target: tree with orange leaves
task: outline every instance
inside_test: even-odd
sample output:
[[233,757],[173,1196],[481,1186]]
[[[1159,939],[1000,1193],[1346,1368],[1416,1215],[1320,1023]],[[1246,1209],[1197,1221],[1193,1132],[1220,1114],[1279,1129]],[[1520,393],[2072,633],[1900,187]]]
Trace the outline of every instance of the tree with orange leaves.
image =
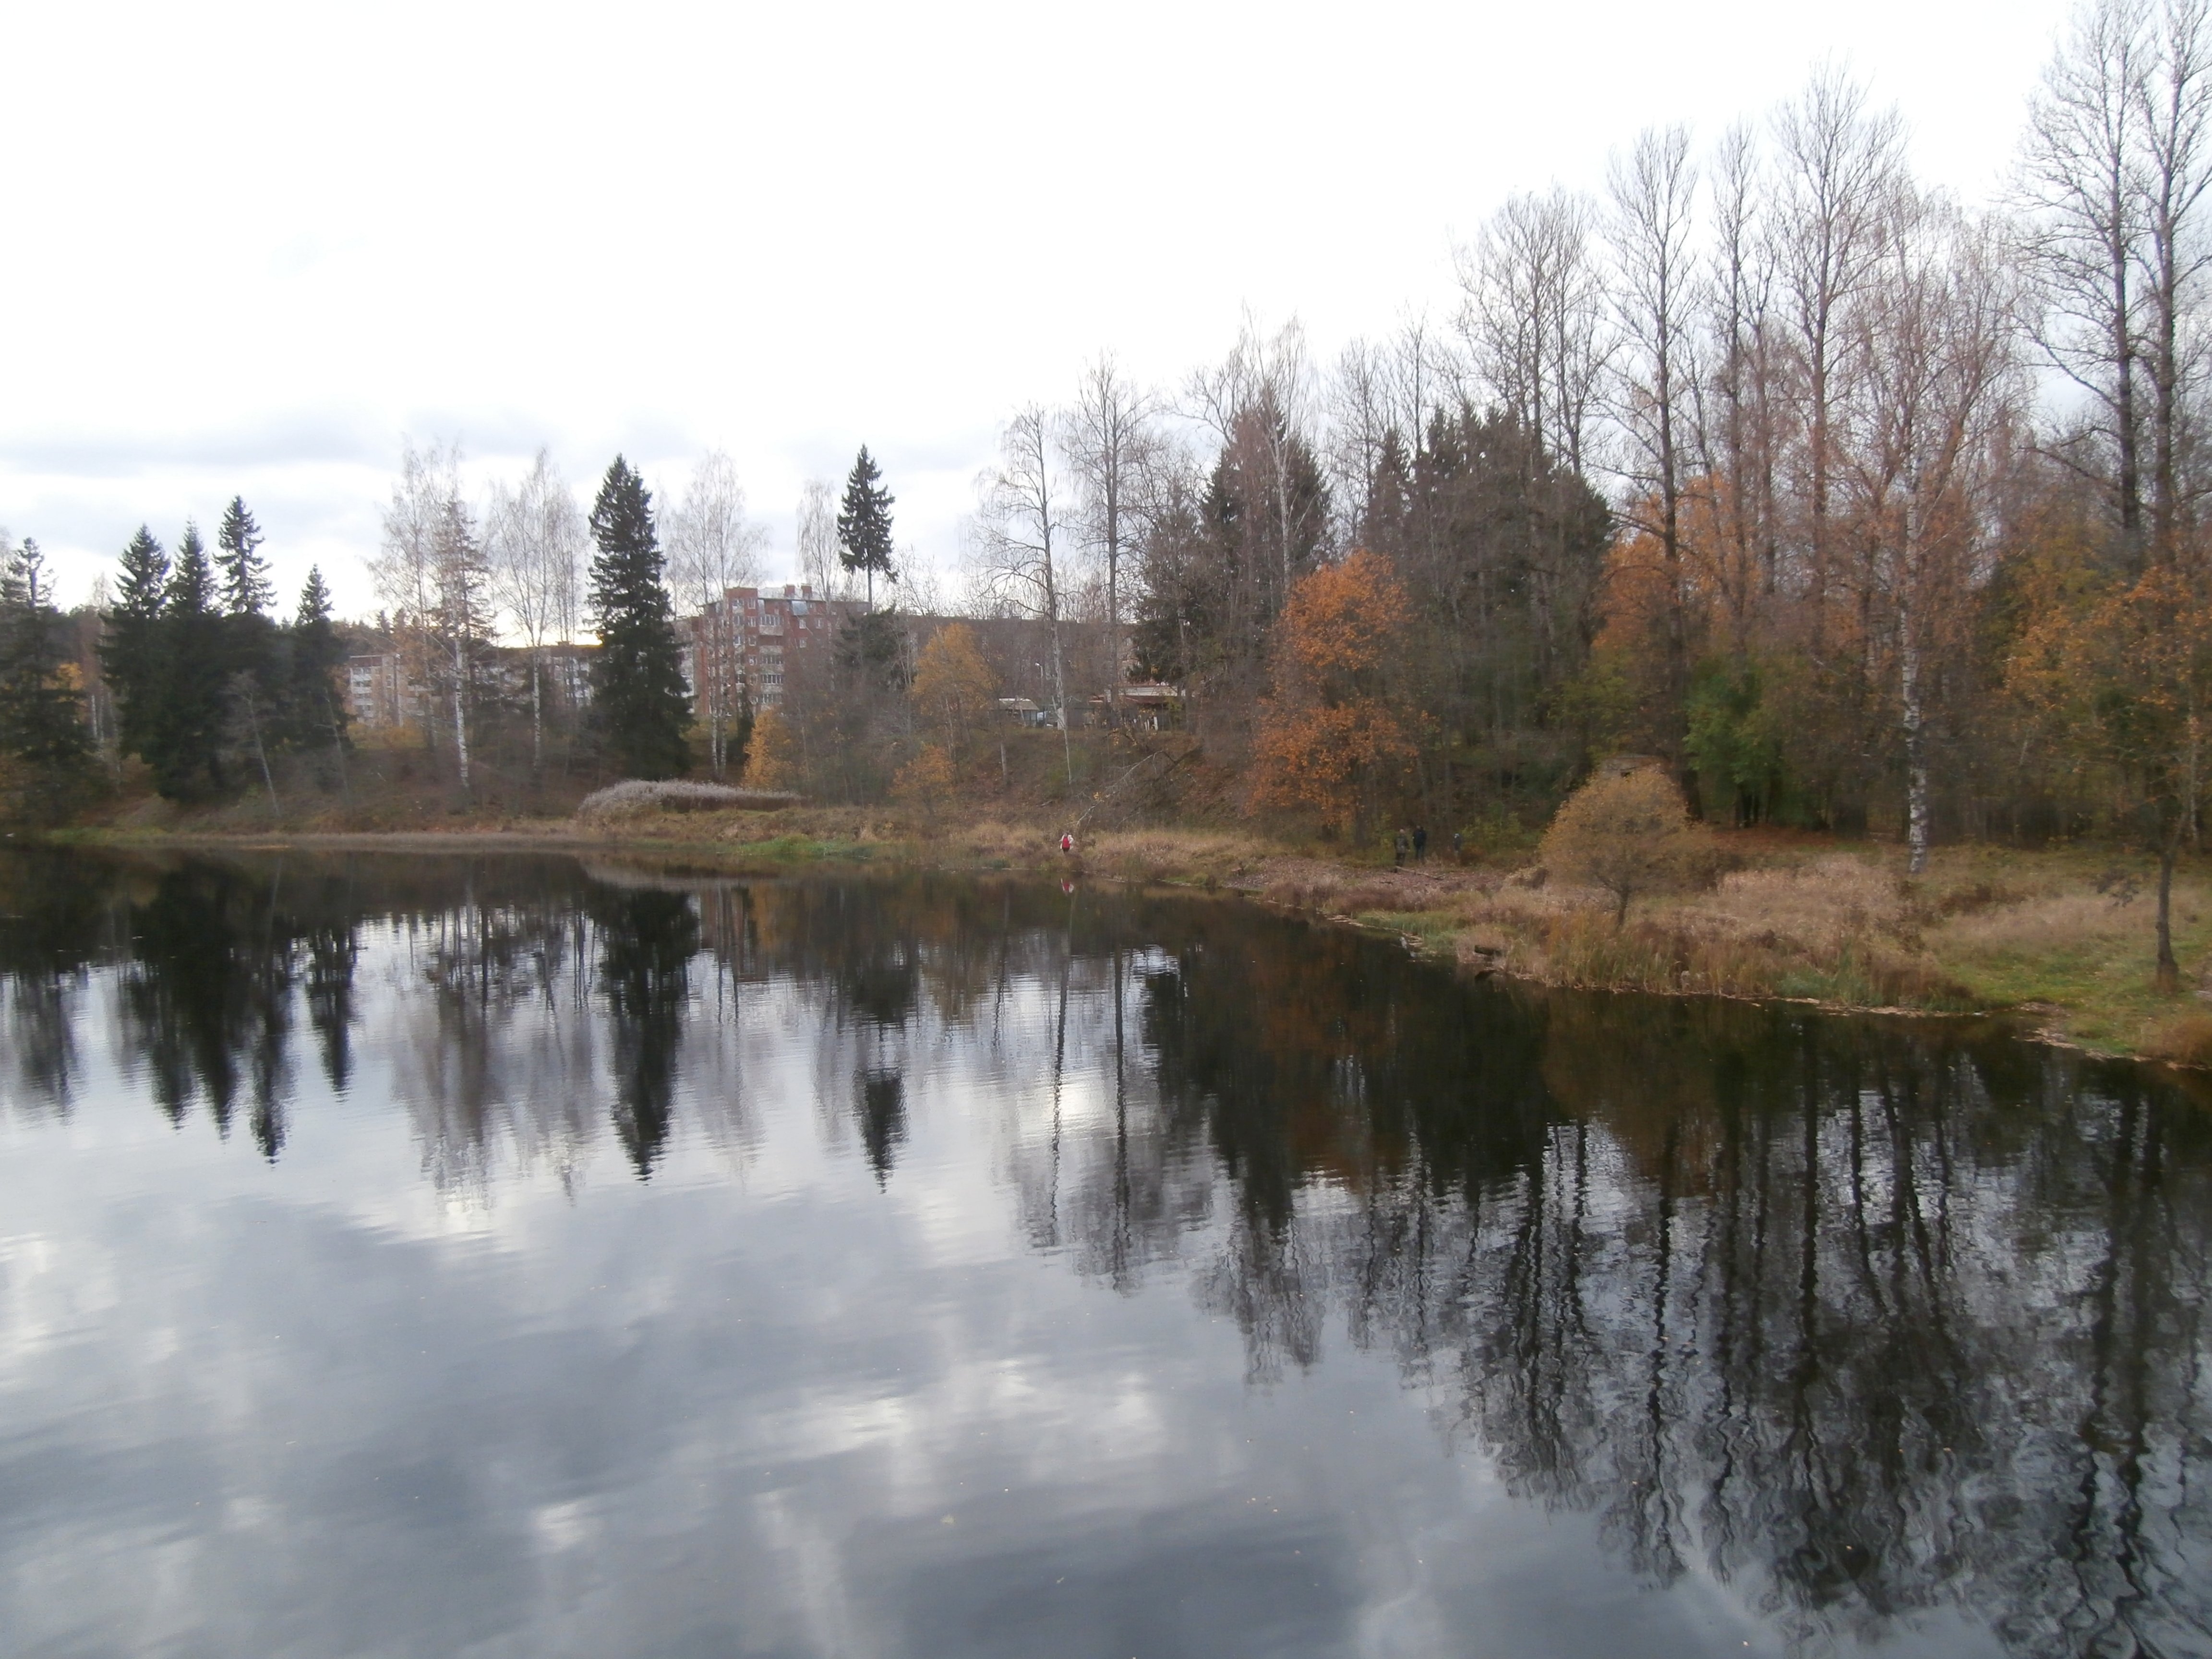
[[1413,617],[1412,601],[1390,562],[1380,555],[1360,550],[1340,562],[1312,571],[1294,586],[1274,631],[1271,695],[1262,707],[1249,806],[1313,812],[1329,830],[1363,840],[1378,811],[1382,791],[1416,756],[1412,723],[1390,694],[1389,656]]
[[2201,757],[2206,710],[2212,709],[2212,596],[2204,574],[2162,559],[2131,583],[2122,576],[2082,580],[2079,572],[2061,568],[2040,570],[2035,617],[2007,665],[2011,688],[2045,715],[2066,750],[2080,761],[2109,768],[2131,786],[2147,819],[2160,865],[2156,915],[2156,986],[2163,993],[2178,989],[2179,972],[2172,942],[2171,893],[2175,864],[2203,798]]

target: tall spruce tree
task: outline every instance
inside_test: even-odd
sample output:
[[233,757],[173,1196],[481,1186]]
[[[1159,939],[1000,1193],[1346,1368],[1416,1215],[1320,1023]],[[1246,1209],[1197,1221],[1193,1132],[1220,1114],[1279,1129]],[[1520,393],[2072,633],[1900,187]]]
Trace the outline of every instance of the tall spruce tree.
[[618,455],[610,468],[589,517],[597,551],[591,572],[591,595],[601,649],[592,667],[594,723],[627,775],[641,778],[665,778],[689,770],[687,730],[691,718],[679,647],[648,495],[639,475]]
[[265,538],[240,496],[233,497],[219,526],[215,567],[219,583],[224,643],[226,723],[230,738],[250,752],[275,805],[276,792],[267,752],[283,721],[285,682],[279,630],[267,612],[276,592],[258,550]]
[[196,526],[188,523],[176,552],[157,625],[160,696],[147,757],[161,793],[170,799],[189,799],[208,789],[220,791],[225,784],[222,754],[228,672],[227,642],[214,574]]
[[235,497],[225,510],[218,532],[216,566],[221,580],[222,609],[231,616],[265,613],[276,597],[274,587],[258,550],[266,538],[240,496]]
[[346,661],[346,647],[335,629],[329,592],[318,568],[311,568],[289,633],[286,683],[283,702],[283,739],[289,747],[328,757],[334,764],[340,784],[345,787],[345,752],[349,746],[349,713],[338,678]]
[[118,749],[151,762],[161,698],[163,639],[160,624],[170,574],[170,559],[162,545],[143,524],[121,554],[121,576],[117,603],[107,617],[100,651],[103,674],[114,696]]
[[66,620],[55,607],[47,591],[42,556],[35,542],[27,538],[18,550],[0,545],[0,761],[9,763],[0,777],[19,804],[40,817],[52,816],[90,778],[93,757],[82,692],[69,647]]
[[873,610],[872,584],[878,573],[890,583],[897,580],[893,562],[892,521],[890,510],[896,500],[881,485],[880,471],[864,444],[857,455],[836,522],[842,568],[864,574],[869,610]]
[[287,741],[302,750],[346,744],[349,715],[337,678],[346,662],[346,647],[335,629],[331,594],[318,567],[314,567],[303,586],[289,634],[289,672],[284,703]]

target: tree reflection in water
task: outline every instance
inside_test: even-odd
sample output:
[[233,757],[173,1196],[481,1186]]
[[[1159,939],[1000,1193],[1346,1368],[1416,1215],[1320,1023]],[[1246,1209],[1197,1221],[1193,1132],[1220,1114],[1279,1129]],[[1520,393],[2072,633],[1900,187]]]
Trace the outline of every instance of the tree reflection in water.
[[1710,1571],[1799,1638],[1875,1636],[1920,1609],[1966,1607],[2024,1655],[2201,1652],[2212,1622],[2203,1292],[2212,1231],[2212,1133],[2203,1103],[2171,1079],[2018,1044],[1995,1030],[1835,1019],[1732,1005],[1528,994],[1464,984],[1377,942],[1226,904],[942,879],[889,882],[670,880],[548,860],[112,860],[11,854],[0,860],[0,977],[8,1048],[0,1089],[15,1112],[70,1110],[99,997],[154,1104],[181,1123],[198,1107],[226,1134],[242,1109],[264,1156],[283,1155],[295,1027],[303,1020],[336,1091],[364,1077],[363,963],[402,964],[382,1047],[435,1181],[481,1186],[500,1155],[569,1163],[609,1132],[643,1178],[683,1128],[742,1146],[752,1119],[733,1031],[771,1018],[812,1032],[817,1110],[886,1184],[909,1146],[933,1054],[959,1053],[969,1112],[996,1112],[995,1152],[1028,1243],[1126,1295],[1170,1273],[1240,1329],[1256,1382],[1322,1363],[1333,1332],[1401,1365],[1530,1502],[1596,1512],[1612,1550],[1654,1583]]

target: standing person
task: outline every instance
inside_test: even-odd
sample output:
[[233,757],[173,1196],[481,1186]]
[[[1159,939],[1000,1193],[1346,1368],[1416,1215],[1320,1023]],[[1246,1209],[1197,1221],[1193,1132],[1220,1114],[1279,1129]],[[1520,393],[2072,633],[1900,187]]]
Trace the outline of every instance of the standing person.
[[1418,862],[1425,862],[1428,836],[1425,826],[1415,826],[1412,832],[1412,842],[1414,860]]
[[1452,846],[1455,863],[1465,863],[1464,831],[1455,830],[1452,836]]
[[1394,866],[1402,867],[1406,862],[1408,850],[1408,837],[1406,830],[1401,827],[1394,833]]

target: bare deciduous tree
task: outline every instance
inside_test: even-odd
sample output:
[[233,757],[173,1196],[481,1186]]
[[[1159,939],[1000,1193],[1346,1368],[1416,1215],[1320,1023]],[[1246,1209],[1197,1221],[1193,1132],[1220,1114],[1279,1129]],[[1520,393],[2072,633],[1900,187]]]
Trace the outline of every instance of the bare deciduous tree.
[[1001,464],[981,480],[975,547],[977,586],[984,596],[1042,620],[1048,629],[1055,696],[1068,787],[1073,784],[1063,637],[1066,508],[1060,480],[1053,463],[1054,417],[1039,404],[1030,404],[1016,414],[1003,433]]
[[1778,112],[1774,128],[1782,162],[1777,220],[1778,275],[1790,309],[1802,417],[1801,424],[1806,477],[1804,546],[1812,649],[1820,657],[1832,550],[1830,532],[1834,421],[1844,388],[1838,382],[1847,309],[1866,288],[1878,258],[1884,222],[1900,183],[1903,128],[1895,111],[1869,112],[1865,89],[1832,64],[1820,70],[1802,93]]
[[2075,17],[2032,102],[2021,167],[2024,246],[2034,282],[2031,334],[2043,357],[2081,389],[2100,412],[2090,428],[2106,450],[2112,508],[2130,563],[2139,565],[2142,553],[2141,411],[2137,404],[2141,298],[2136,278],[2142,238],[2142,61],[2147,53],[2143,0],[2092,0]]
[[667,516],[668,572],[679,608],[696,612],[693,637],[698,707],[708,725],[711,767],[718,777],[726,770],[726,727],[750,695],[743,679],[735,617],[728,600],[729,589],[757,581],[757,556],[764,533],[747,515],[745,495],[730,457],[713,450],[701,459],[678,506]]
[[1613,414],[1626,440],[1621,471],[1629,486],[1627,506],[1632,521],[1656,539],[1662,551],[1665,580],[1666,678],[1678,699],[1687,680],[1683,595],[1682,543],[1683,440],[1690,423],[1685,417],[1695,375],[1692,357],[1694,265],[1692,241],[1696,177],[1686,126],[1644,131],[1626,156],[1613,158],[1609,183],[1613,212],[1609,227],[1615,264],[1614,307],[1620,344],[1614,356]]
[[379,553],[370,560],[370,572],[377,595],[386,608],[402,680],[421,693],[425,748],[436,747],[437,699],[426,694],[436,673],[440,542],[446,527],[447,507],[459,501],[459,444],[442,446],[434,441],[422,450],[403,440],[400,477],[383,514],[383,539]]
[[1154,428],[1156,404],[1150,394],[1132,384],[1110,353],[1101,356],[1085,372],[1075,404],[1063,421],[1062,445],[1079,490],[1079,524],[1081,540],[1103,566],[1108,646],[1107,693],[1109,714],[1117,718],[1125,657],[1121,618],[1125,567],[1143,520],[1152,475],[1158,468],[1161,445]]
[[1248,314],[1237,343],[1220,366],[1193,374],[1187,389],[1188,412],[1218,434],[1224,446],[1248,449],[1265,499],[1275,572],[1269,573],[1278,588],[1265,614],[1271,617],[1298,574],[1302,548],[1314,538],[1303,522],[1297,465],[1301,452],[1310,453],[1311,378],[1302,325],[1294,319],[1267,337]]
[[582,566],[588,539],[583,513],[543,447],[518,489],[495,486],[486,518],[485,540],[494,599],[511,620],[530,657],[533,772],[542,772],[544,762],[544,654],[548,643],[571,641],[578,625],[582,585]]
[[1781,445],[1779,364],[1772,306],[1774,276],[1773,247],[1759,215],[1766,179],[1753,128],[1740,122],[1723,135],[1713,166],[1713,244],[1704,286],[1705,371],[1698,383],[1698,451],[1714,501],[1714,544],[1707,549],[1707,562],[1729,625],[1729,643],[1739,658],[1747,652],[1754,601],[1772,598],[1779,583],[1775,470]]
[[824,480],[809,480],[803,487],[797,511],[796,544],[800,577],[821,598],[831,599],[847,598],[848,580],[841,562],[836,524],[837,508],[836,487]]
[[2200,221],[2205,193],[2212,185],[2212,39],[2208,39],[2207,0],[2166,0],[2156,17],[2153,49],[2138,84],[2144,151],[2142,216],[2148,311],[2145,358],[2153,402],[2150,505],[2154,554],[2165,563],[2179,558],[2178,533],[2197,491],[2186,474],[2183,449],[2187,430],[2185,397],[2203,368],[2199,343],[2188,337],[2196,288],[2212,258]]
[[472,786],[469,711],[476,697],[483,646],[489,642],[492,623],[489,574],[473,518],[456,490],[440,503],[433,542],[440,678],[444,679],[452,712],[459,781],[465,791]]
[[1514,195],[1489,221],[1473,246],[1460,249],[1456,260],[1463,298],[1460,322],[1474,371],[1496,401],[1510,412],[1542,451],[1558,456],[1577,471],[1585,469],[1603,368],[1608,355],[1605,298],[1590,243],[1594,210],[1585,198],[1556,186],[1546,193]]
[[1855,397],[1843,410],[1842,459],[1856,543],[1864,550],[1867,597],[1887,612],[1905,763],[1910,870],[1925,872],[1933,834],[1929,753],[1929,688],[1944,651],[1962,649],[1992,514],[1991,488],[2002,471],[2015,404],[2014,295],[1995,235],[1940,200],[1899,204],[1848,341]]

